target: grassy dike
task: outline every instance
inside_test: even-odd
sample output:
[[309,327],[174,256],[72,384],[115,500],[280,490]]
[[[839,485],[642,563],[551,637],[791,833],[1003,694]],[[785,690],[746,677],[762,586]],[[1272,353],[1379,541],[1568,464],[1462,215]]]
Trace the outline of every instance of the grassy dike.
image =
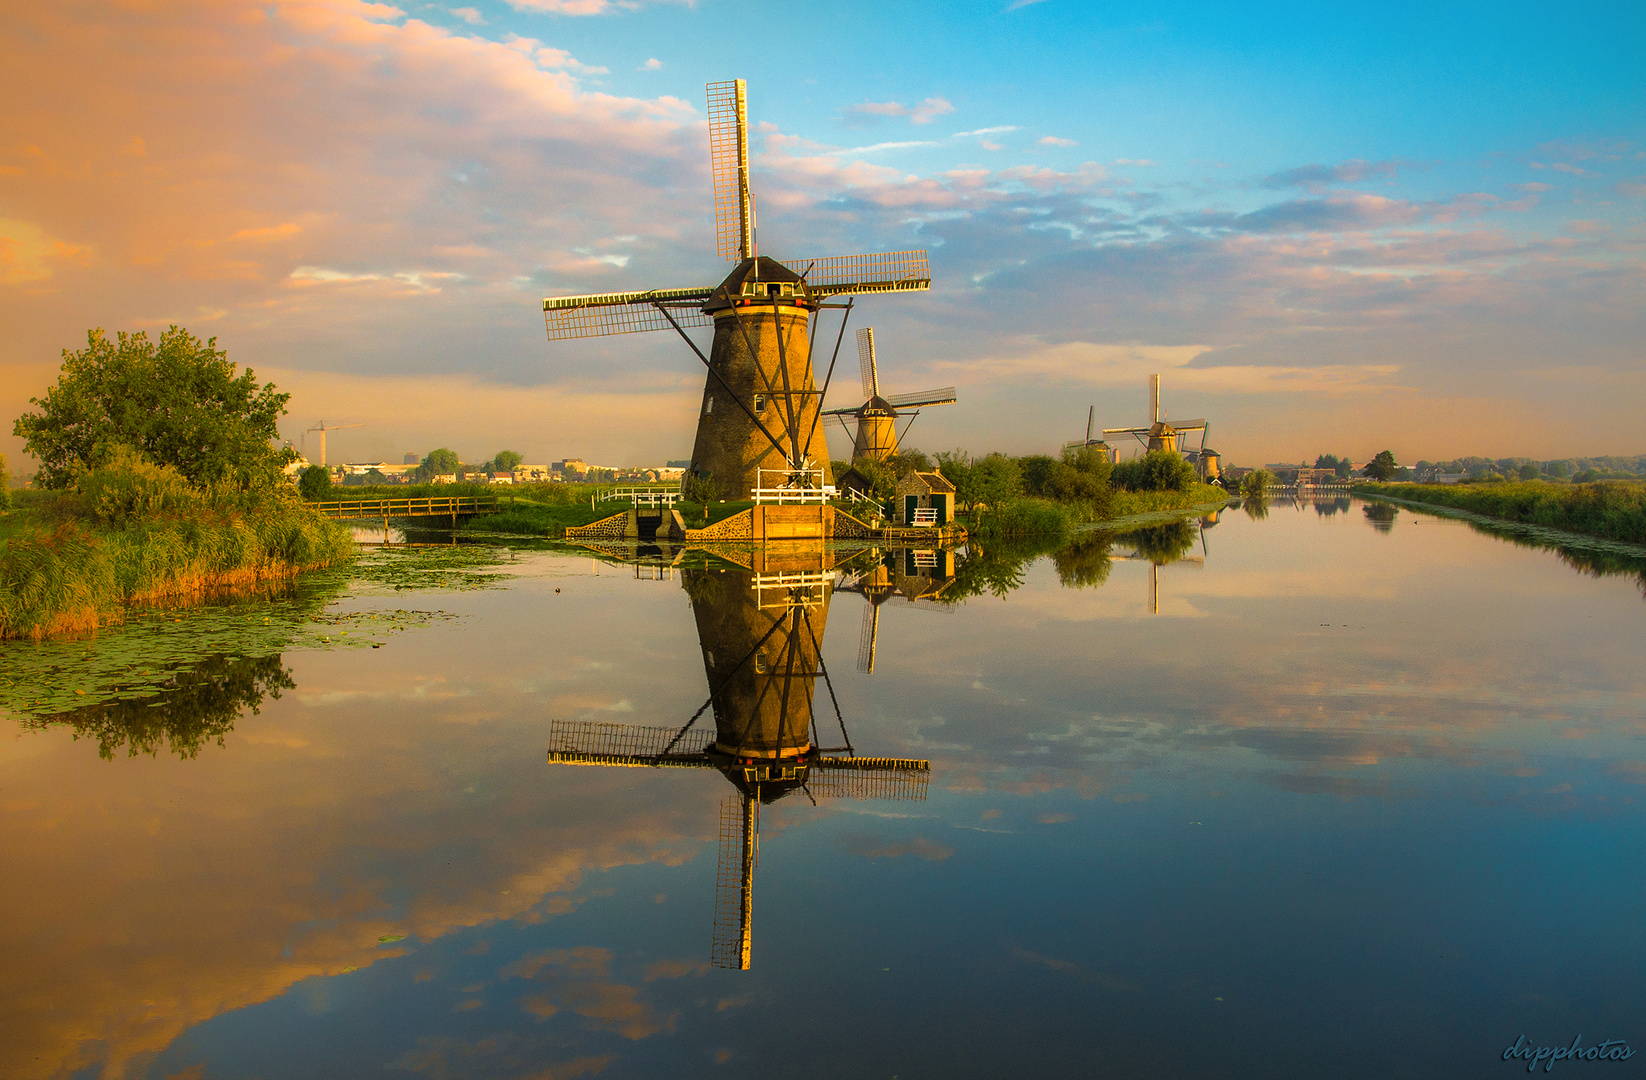
[[326,520],[292,499],[271,499],[258,507],[232,508],[201,503],[113,520],[97,515],[76,495],[31,491],[24,503],[0,516],[0,639],[40,639],[87,633],[123,621],[128,608],[145,605],[190,603],[223,590],[250,588],[348,560],[356,550],[348,527]]
[[1646,483],[1608,481],[1580,484],[1555,484],[1535,481],[1519,483],[1439,485],[1404,483],[1356,484],[1354,494],[1456,509],[1509,522],[1541,526],[1635,544],[1646,544]]

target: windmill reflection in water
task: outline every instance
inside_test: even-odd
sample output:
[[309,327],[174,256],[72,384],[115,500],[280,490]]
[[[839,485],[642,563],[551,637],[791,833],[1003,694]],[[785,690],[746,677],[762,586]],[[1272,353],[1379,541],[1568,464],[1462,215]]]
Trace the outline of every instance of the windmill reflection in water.
[[[751,965],[753,874],[758,861],[759,807],[798,792],[810,798],[925,799],[930,767],[926,760],[859,756],[850,739],[820,648],[835,577],[831,553],[818,551],[809,569],[793,569],[685,568],[681,576],[695,615],[710,693],[703,705],[681,728],[642,727],[589,721],[558,721],[551,725],[549,763],[640,768],[693,768],[718,770],[737,790],[721,803],[712,963],[720,968],[747,969]],[[841,745],[823,746],[812,704],[819,676],[827,691]]]

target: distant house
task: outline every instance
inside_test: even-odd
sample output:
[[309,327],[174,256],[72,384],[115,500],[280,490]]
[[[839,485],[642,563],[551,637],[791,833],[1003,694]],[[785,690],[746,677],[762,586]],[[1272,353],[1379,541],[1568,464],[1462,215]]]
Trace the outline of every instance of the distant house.
[[587,463],[581,459],[565,459],[554,464],[554,468],[567,478],[581,476],[587,472],[588,468]]
[[455,484],[458,476],[454,473],[435,474],[431,479],[431,483],[442,484]]
[[939,473],[915,471],[908,474],[897,482],[893,521],[898,525],[940,526],[950,524],[954,518],[954,485]]
[[545,482],[549,480],[551,471],[548,465],[520,465],[514,471],[515,482],[519,483],[532,482]]
[[515,481],[515,475],[511,472],[497,472],[490,475],[487,482],[494,485],[505,484],[512,485]]

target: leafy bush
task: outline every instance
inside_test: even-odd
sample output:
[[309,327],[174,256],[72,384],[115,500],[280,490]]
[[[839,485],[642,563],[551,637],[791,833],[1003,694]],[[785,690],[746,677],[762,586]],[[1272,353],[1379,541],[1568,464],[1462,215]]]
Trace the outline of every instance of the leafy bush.
[[877,499],[882,501],[892,498],[895,493],[898,475],[893,467],[870,458],[865,457],[855,460],[851,466],[871,484],[871,494]]
[[1181,455],[1173,451],[1158,449],[1149,451],[1142,457],[1117,464],[1112,469],[1112,483],[1115,488],[1131,491],[1183,491],[1196,481],[1194,469]]
[[304,499],[315,501],[322,500],[332,493],[333,488],[330,470],[323,466],[311,465],[303,470],[299,476],[298,491]]
[[0,454],[0,511],[9,509],[12,504],[10,485],[10,477],[6,467],[4,456]]
[[1266,469],[1256,469],[1243,476],[1240,485],[1240,493],[1243,498],[1261,500],[1266,498],[1267,490],[1274,482],[1274,474]]
[[147,462],[130,447],[114,447],[107,455],[106,463],[80,476],[75,489],[83,497],[90,512],[98,521],[121,528],[135,519],[153,518],[168,513],[176,513],[197,508],[204,503],[201,493],[194,489],[174,467]]

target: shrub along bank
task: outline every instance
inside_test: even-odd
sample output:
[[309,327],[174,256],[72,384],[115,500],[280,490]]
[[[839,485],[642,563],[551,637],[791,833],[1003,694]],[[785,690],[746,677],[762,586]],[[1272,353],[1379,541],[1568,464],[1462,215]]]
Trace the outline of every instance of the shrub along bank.
[[1646,483],[1612,481],[1571,485],[1534,482],[1481,485],[1435,485],[1400,483],[1356,485],[1355,493],[1458,509],[1506,521],[1542,526],[1638,544],[1646,543]]
[[347,526],[321,518],[285,489],[271,488],[260,493],[203,491],[189,484],[174,468],[150,463],[128,451],[117,450],[106,465],[83,474],[71,488],[58,492],[30,492],[25,504],[6,513],[0,536],[0,638],[39,638],[86,632],[121,621],[127,606],[197,599],[211,592],[277,580],[348,559],[355,549]]

